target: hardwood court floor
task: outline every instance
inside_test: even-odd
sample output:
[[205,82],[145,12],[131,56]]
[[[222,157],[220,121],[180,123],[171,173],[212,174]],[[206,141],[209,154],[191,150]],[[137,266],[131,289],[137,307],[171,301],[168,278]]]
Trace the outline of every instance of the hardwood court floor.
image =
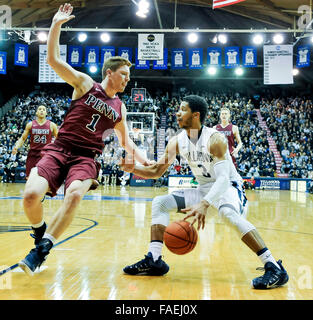
[[[262,265],[258,258],[242,243],[237,234],[222,222],[215,211],[210,209],[210,213],[205,230],[199,232],[199,240],[195,249],[189,254],[182,256],[174,255],[165,248],[163,252],[165,261],[170,265],[170,272],[162,277],[131,276],[123,274],[122,270],[124,266],[142,259],[147,252],[150,233],[151,201],[154,196],[168,193],[168,188],[139,188],[101,187],[94,191],[88,193],[82,202],[71,225],[52,250],[41,272],[32,277],[28,277],[16,266],[17,262],[25,256],[33,246],[29,225],[23,212],[22,199],[24,184],[0,184],[0,271],[7,271],[0,276],[0,300],[22,300],[35,299],[39,300],[106,299],[129,300],[212,300],[216,299],[223,300],[311,300],[313,296],[313,195],[283,191],[248,191],[247,195],[250,202],[248,219],[256,226],[276,259],[282,259],[291,279],[286,286],[272,290],[258,291],[250,288],[250,281],[264,272],[255,270]],[[62,201],[59,196],[56,200],[46,199],[44,204],[47,223]],[[170,221],[182,219],[183,214],[173,213]]]

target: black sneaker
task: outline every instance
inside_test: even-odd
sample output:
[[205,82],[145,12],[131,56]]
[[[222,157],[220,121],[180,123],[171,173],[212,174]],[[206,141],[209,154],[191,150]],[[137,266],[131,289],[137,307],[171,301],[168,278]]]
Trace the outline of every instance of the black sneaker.
[[46,223],[44,223],[41,227],[37,228],[33,228],[32,226],[32,229],[34,233],[29,235],[31,236],[31,237],[35,239],[34,244],[37,245],[38,245],[39,242],[42,238],[45,232],[47,227]]
[[157,261],[154,261],[151,252],[147,252],[149,253],[145,256],[145,258],[134,264],[129,266],[127,266],[122,270],[126,273],[130,275],[143,275],[160,276],[166,274],[169,270],[169,266],[162,260],[160,255]]
[[282,265],[282,261],[281,260],[277,261],[277,262],[281,269],[280,269],[275,265],[271,262],[267,262],[264,267],[265,268],[260,268],[266,271],[265,272],[263,276],[259,277],[256,278],[252,280],[252,285],[254,289],[269,289],[278,287],[283,285],[288,282],[289,278],[287,272]]
[[40,240],[36,248],[32,249],[28,255],[22,260],[18,263],[19,267],[25,272],[32,277],[37,267],[39,268],[46,259],[47,255],[48,255],[50,250],[53,246],[52,242],[48,239],[45,238]]

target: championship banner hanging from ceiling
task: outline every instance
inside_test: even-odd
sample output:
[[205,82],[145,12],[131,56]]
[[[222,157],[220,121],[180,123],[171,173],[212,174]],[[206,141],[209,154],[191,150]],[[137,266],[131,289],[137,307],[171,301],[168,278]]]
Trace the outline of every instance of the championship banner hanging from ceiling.
[[138,34],[138,60],[163,60],[164,36],[164,34]]
[[246,0],[213,0],[213,9],[220,8],[226,6],[232,5],[240,2],[244,1]]

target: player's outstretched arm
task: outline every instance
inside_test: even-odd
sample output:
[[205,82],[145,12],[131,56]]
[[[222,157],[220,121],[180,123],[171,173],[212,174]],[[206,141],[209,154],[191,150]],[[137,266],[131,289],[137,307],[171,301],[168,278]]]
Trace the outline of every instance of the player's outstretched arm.
[[61,5],[58,11],[54,16],[52,22],[49,32],[47,43],[47,62],[61,78],[77,90],[79,95],[82,95],[92,87],[93,83],[92,78],[88,75],[84,73],[78,71],[73,68],[67,63],[61,59],[60,54],[59,42],[61,30],[61,26],[75,17],[74,15],[71,15],[73,8],[70,4],[66,3],[63,5]]
[[156,179],[162,176],[170,165],[173,163],[176,158],[178,146],[177,148],[177,138],[173,136],[169,141],[164,153],[160,160],[154,164],[149,166],[138,166],[134,164],[134,161],[131,155],[127,155],[124,160],[122,158],[120,165],[121,169],[128,172],[133,173],[138,176],[148,179]]
[[127,113],[125,106],[123,102],[121,109],[122,116],[122,120],[120,122],[115,125],[114,130],[118,138],[120,145],[125,149],[127,153],[134,156],[135,160],[144,165],[149,165],[150,162],[148,160],[145,156],[139,149],[137,146],[130,137],[129,134],[128,126],[126,121],[126,117]]
[[32,127],[32,122],[29,122],[26,126],[24,131],[22,135],[17,141],[15,145],[12,150],[12,154],[14,154],[15,155],[20,147],[22,146],[30,133],[30,131]]

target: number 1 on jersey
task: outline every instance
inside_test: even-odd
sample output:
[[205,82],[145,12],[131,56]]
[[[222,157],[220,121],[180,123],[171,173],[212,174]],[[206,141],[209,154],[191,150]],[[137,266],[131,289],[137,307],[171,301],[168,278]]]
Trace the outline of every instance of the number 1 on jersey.
[[99,120],[101,116],[98,114],[93,114],[92,116],[92,120],[87,126],[86,124],[87,129],[88,129],[93,132],[97,131],[96,130],[95,128],[97,123]]

